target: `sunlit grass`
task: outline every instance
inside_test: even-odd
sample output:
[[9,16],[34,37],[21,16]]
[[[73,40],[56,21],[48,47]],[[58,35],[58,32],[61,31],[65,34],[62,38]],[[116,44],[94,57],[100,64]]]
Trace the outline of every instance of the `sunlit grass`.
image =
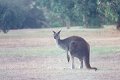
[[8,56],[12,55],[13,57],[13,55],[18,56],[59,56],[63,54],[64,52],[65,51],[61,50],[58,48],[49,47],[48,49],[48,47],[44,48],[40,47],[18,47],[20,48],[16,47],[18,48],[0,48],[0,55],[5,56],[5,55]]
[[[0,55],[7,55],[30,56],[59,56],[67,54],[65,52],[65,51],[54,45],[51,44],[55,44],[55,42],[53,38],[53,34],[52,31],[54,30],[56,31],[61,30],[61,28],[51,28],[49,29],[34,29],[16,30],[12,30],[7,34],[0,33],[0,40],[2,41],[0,45]],[[115,53],[119,51],[120,51],[120,46],[117,45],[120,45],[119,42],[114,43],[114,42],[110,44],[106,42],[109,41],[109,38],[112,38],[119,39],[120,35],[119,36],[119,32],[113,31],[112,32],[108,30],[107,31],[103,29],[80,29],[79,27],[75,27],[68,30],[66,28],[62,28],[62,29],[61,37],[64,38],[68,36],[75,35],[82,36],[82,37],[87,39],[92,45],[91,50],[92,55],[101,55],[106,54]],[[9,43],[7,48],[7,42],[3,42],[5,41],[4,40],[10,42]],[[22,41],[27,41],[25,42],[24,42],[26,46],[25,47],[23,43]],[[18,41],[19,44],[15,43],[13,42]],[[17,45],[16,47],[12,47],[13,45]],[[41,43],[45,47],[41,46],[40,46]],[[96,41],[97,38],[98,40],[98,42],[94,42]],[[104,39],[103,41],[99,41],[102,39]],[[107,40],[105,41],[104,36]],[[36,42],[31,43],[33,42],[31,41],[36,41]],[[39,44],[39,45],[37,45],[37,41]],[[34,40],[34,39],[38,39],[39,40]],[[100,43],[102,43],[102,47],[101,45]],[[41,41],[44,40],[45,38],[45,41]],[[49,41],[50,39],[51,41],[51,42]],[[118,41],[120,40],[115,40]],[[19,46],[20,43],[20,48]],[[1,39],[5,39],[3,40]],[[32,44],[30,45],[28,44]],[[108,37],[108,40],[107,38]],[[105,43],[105,46],[104,44]],[[32,45],[33,44],[33,47]]]
[[[5,56],[5,55],[8,56],[59,56],[66,55],[66,52],[63,50],[57,47],[45,47],[47,48],[43,47],[45,48],[39,47],[19,47],[15,48],[0,48],[0,55]],[[95,47],[91,48],[91,54],[93,55],[97,55],[110,54],[115,53],[119,51],[120,51],[120,47]]]
[[111,54],[115,53],[120,52],[120,46],[109,46],[111,47],[105,46],[101,46],[103,47],[94,47],[91,49],[91,53],[93,53],[99,55],[107,54]]

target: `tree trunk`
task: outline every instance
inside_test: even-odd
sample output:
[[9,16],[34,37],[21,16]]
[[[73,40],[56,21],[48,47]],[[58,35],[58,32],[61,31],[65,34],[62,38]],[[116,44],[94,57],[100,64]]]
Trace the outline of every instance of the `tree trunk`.
[[87,16],[85,15],[83,15],[83,26],[86,28],[88,28],[88,23]]
[[70,20],[67,21],[66,19],[66,25],[67,29],[70,29]]
[[118,17],[117,24],[117,28],[116,26],[117,30],[120,30],[120,14]]

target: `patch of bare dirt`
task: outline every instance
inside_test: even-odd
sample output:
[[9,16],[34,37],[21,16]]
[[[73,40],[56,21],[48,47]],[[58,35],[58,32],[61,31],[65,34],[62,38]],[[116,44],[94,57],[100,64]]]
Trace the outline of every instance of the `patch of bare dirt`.
[[0,80],[119,80],[120,72],[120,60],[119,62],[120,57],[120,53],[115,53],[115,54],[103,56],[96,56],[91,58],[91,66],[94,66],[98,68],[98,70],[97,71],[89,70],[85,69],[87,68],[81,69],[79,69],[79,62],[76,58],[76,69],[72,70],[71,67],[71,63],[67,63],[66,57],[65,56],[43,57],[29,57],[19,56],[1,56],[0,59]]
[[[39,47],[43,46],[41,47],[45,46],[49,46],[55,43],[53,43],[54,41],[55,40],[48,38],[28,38],[24,39],[26,38],[14,39],[10,38],[12,39],[0,39],[0,46],[3,47],[38,47],[39,45]],[[47,43],[47,44],[46,45],[46,43]]]

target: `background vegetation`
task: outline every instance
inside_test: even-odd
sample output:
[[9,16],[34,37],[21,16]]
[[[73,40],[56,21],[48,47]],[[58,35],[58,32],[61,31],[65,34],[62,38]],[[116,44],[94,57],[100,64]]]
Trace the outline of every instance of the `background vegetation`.
[[70,28],[70,26],[81,26],[87,28],[100,28],[104,26],[102,25],[115,24],[116,24],[116,28],[119,29],[120,29],[120,0],[8,0],[0,0],[0,27],[2,31],[6,33],[8,30],[13,29],[32,28],[41,28],[56,27],[60,27],[67,26],[67,28]]

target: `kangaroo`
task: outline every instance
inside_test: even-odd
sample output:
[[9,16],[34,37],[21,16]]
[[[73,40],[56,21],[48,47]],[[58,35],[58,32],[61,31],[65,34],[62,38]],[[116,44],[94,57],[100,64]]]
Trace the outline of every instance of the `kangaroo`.
[[97,68],[95,67],[91,67],[90,64],[90,47],[88,43],[82,38],[78,36],[71,36],[67,38],[63,39],[60,39],[60,34],[61,30],[58,32],[53,31],[54,35],[54,38],[59,46],[67,52],[67,57],[68,63],[70,61],[70,57],[68,53],[70,52],[70,53],[72,60],[72,69],[74,69],[75,68],[74,63],[74,57],[78,58],[81,63],[80,69],[81,68],[83,68],[83,60],[85,63],[85,65],[87,69],[94,69],[96,72]]

